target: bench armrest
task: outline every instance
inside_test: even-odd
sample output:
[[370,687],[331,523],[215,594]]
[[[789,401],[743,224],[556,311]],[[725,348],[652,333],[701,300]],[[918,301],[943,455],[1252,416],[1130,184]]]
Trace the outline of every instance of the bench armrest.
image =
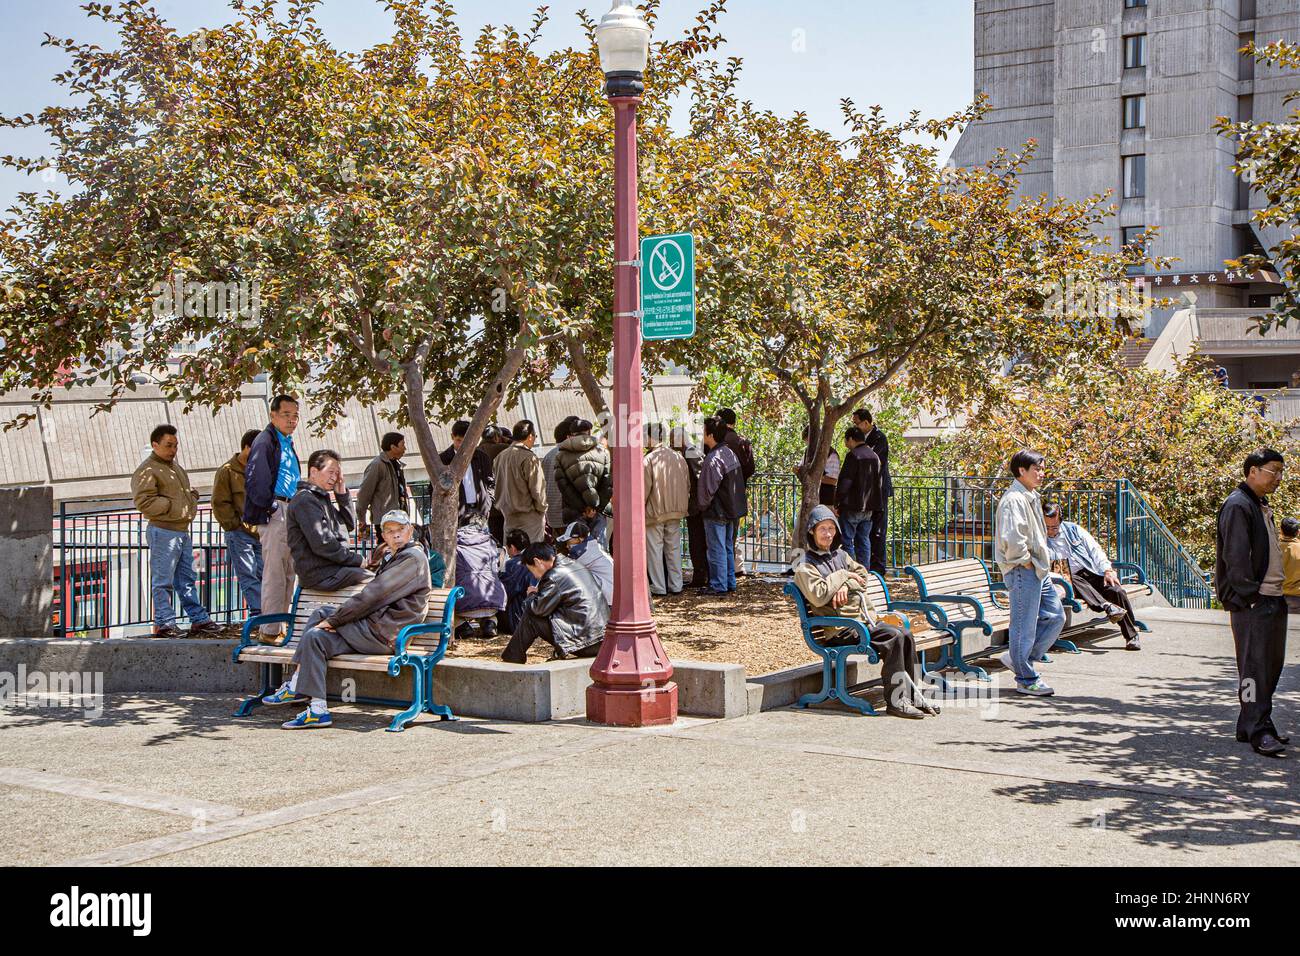
[[1122,569],[1132,573],[1137,584],[1148,584],[1144,570],[1140,565],[1129,562],[1116,561],[1112,563],[1112,567],[1117,573]]
[[237,663],[241,651],[254,643],[251,639],[252,628],[266,624],[281,623],[290,624],[293,620],[293,615],[289,613],[280,613],[278,614],[264,614],[251,617],[244,622],[241,632],[240,642],[233,651],[232,660]]
[[924,595],[925,602],[941,603],[951,603],[971,606],[975,611],[975,620],[985,624],[985,610],[983,604],[976,598],[964,595],[937,593],[931,592]]
[[948,619],[946,614],[940,606],[929,602],[909,601],[890,601],[886,608],[891,611],[912,611],[924,613],[929,624],[936,629],[948,629]]
[[432,633],[441,633],[440,641],[432,656],[435,662],[442,659],[447,649],[451,630],[449,626],[444,623],[421,623],[407,626],[401,629],[395,640],[394,657],[399,658],[405,656],[407,645],[411,638],[418,635]]
[[[1009,610],[1009,589],[1005,582],[997,581],[999,582],[990,582],[990,598],[995,607],[1004,610]],[[1006,603],[1004,604],[1002,599],[1005,595]]]
[[1063,603],[1067,605],[1075,612],[1081,612],[1082,607],[1074,595],[1074,590],[1070,581],[1061,575],[1055,574],[1049,574],[1050,579],[1064,590],[1063,599]]

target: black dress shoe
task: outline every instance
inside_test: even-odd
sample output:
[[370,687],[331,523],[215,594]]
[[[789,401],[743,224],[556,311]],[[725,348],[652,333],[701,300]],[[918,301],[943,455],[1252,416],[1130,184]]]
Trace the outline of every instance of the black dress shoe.
[[[1274,732],[1274,737],[1281,743],[1285,745],[1290,743],[1291,737]],[[1248,736],[1239,732],[1236,735],[1236,741],[1244,743],[1249,742]]]
[[1254,750],[1259,754],[1274,757],[1279,757],[1283,755],[1285,751],[1285,745],[1276,737],[1270,733],[1266,732],[1260,736],[1258,740],[1252,744]]

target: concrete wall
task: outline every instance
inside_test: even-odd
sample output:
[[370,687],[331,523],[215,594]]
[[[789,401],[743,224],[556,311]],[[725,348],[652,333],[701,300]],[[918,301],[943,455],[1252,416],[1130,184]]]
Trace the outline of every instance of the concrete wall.
[[52,525],[53,503],[52,488],[0,489],[0,582],[0,636],[20,635],[38,638],[52,636]]
[[[1102,232],[1117,244],[1124,226],[1156,225],[1161,229],[1151,253],[1180,259],[1169,272],[1215,272],[1247,248],[1249,210],[1238,209],[1238,182],[1231,169],[1235,145],[1212,129],[1217,116],[1239,117],[1248,109],[1255,120],[1281,121],[1291,112],[1281,101],[1300,86],[1297,72],[1257,68],[1253,78],[1243,78],[1238,48],[1250,32],[1260,44],[1276,39],[1300,39],[1300,0],[1257,0],[1255,19],[1241,19],[1241,0],[1149,0],[1148,6],[1125,10],[1119,0],[975,0],[975,88],[991,96],[993,111],[962,134],[952,156],[957,165],[982,164],[998,146],[1016,150],[1032,135],[1043,145],[1023,184],[1022,194],[1048,193],[1076,199],[1113,189],[1119,215]],[[1146,197],[1122,199],[1122,156],[1147,155]],[[1122,96],[1146,94],[1147,129],[1122,130]],[[1147,36],[1147,68],[1123,69],[1125,35]],[[1241,291],[1225,286],[1201,291],[1200,307],[1244,306]],[[1265,235],[1265,247],[1278,237]]]

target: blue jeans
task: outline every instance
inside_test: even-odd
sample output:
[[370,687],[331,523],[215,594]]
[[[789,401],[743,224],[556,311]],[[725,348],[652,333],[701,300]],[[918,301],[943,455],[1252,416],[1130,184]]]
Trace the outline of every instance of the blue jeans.
[[871,534],[873,522],[871,513],[846,513],[840,516],[844,549],[860,564],[869,570],[871,566]]
[[1004,580],[1008,588],[1010,608],[1009,651],[1018,684],[1029,685],[1037,681],[1039,676],[1033,665],[1056,641],[1065,623],[1065,614],[1056,588],[1048,575],[1040,579],[1032,568],[1016,567],[1004,573]]
[[154,623],[158,628],[174,626],[177,616],[173,606],[173,596],[178,592],[184,611],[193,626],[209,621],[209,613],[198,600],[190,533],[171,531],[150,525],[146,530],[146,541],[148,545]]
[[734,542],[737,531],[737,523],[705,519],[704,526],[707,546],[709,573],[709,588],[716,592],[734,591],[736,586]]
[[239,588],[250,617],[260,613],[261,604],[260,595],[263,564],[260,540],[255,536],[243,530],[225,531],[225,538],[228,560],[235,573]]

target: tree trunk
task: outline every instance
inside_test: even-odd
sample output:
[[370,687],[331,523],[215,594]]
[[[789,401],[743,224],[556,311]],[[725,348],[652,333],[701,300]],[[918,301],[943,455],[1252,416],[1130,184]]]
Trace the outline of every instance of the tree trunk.
[[604,398],[599,379],[594,373],[586,356],[584,344],[574,336],[566,336],[565,340],[570,360],[569,364],[593,410],[594,415],[602,430],[606,430],[611,423],[609,410]]
[[806,547],[806,534],[807,524],[813,510],[820,502],[821,481],[833,441],[836,426],[845,414],[843,405],[833,406],[825,404],[817,426],[812,424],[815,411],[810,411],[810,444],[812,451],[812,458],[800,476],[802,493],[795,538],[798,547]]
[[505,357],[505,361],[487,388],[460,447],[448,465],[442,464],[425,409],[423,363],[428,353],[427,343],[403,369],[406,409],[431,486],[430,542],[443,557],[446,567],[445,587],[455,584],[455,548],[459,501],[458,489],[477,449],[486,426],[501,404],[507,387],[517,374],[526,356],[528,335],[527,326],[522,326]]

